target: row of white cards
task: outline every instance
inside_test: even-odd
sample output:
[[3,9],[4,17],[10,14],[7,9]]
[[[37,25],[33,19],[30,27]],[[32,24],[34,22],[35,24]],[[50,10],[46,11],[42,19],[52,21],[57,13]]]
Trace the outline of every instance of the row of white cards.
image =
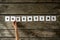
[[11,22],[15,21],[20,22],[20,21],[24,22],[28,21],[26,22],[37,21],[56,21],[56,16],[5,16],[5,22],[13,21]]

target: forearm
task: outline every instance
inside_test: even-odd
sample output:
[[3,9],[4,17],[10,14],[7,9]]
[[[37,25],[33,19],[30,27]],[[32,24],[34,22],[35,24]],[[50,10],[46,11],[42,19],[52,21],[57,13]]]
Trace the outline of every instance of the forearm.
[[18,30],[16,21],[14,21],[12,25],[13,25],[15,31],[15,35],[16,39],[14,40],[19,40]]
[[15,34],[16,40],[19,40],[18,30],[16,26],[15,30]]

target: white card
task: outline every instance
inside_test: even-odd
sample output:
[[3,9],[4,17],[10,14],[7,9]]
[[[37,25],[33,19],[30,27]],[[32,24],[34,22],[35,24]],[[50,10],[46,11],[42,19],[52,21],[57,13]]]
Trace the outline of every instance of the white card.
[[32,21],[32,16],[27,16],[27,20],[28,22]]
[[46,21],[50,21],[50,16],[46,16]]
[[5,16],[5,21],[10,21],[10,16]]
[[34,20],[34,21],[38,21],[38,16],[33,16]]
[[56,16],[51,16],[51,21],[56,21]]
[[17,22],[20,22],[20,17],[17,16],[16,19]]
[[26,16],[22,16],[22,22],[26,22]]
[[40,21],[44,21],[44,16],[39,16],[40,20]]
[[13,21],[11,22],[16,21],[15,16],[11,16],[11,21]]

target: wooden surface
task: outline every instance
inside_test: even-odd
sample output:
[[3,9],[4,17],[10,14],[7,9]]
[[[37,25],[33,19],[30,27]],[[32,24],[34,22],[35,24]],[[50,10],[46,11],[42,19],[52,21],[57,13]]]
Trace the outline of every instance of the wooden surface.
[[[60,40],[60,15],[57,15],[57,21],[56,22],[25,22],[23,23],[23,22],[18,23],[19,40]],[[60,4],[59,3],[47,3],[45,4],[45,3],[41,3],[41,4],[0,4],[0,14],[60,14]],[[15,29],[13,28],[13,26],[12,26],[12,22],[5,22],[5,20],[4,20],[4,16],[2,15],[2,16],[0,16],[0,40],[15,40],[15,36],[16,34],[15,33],[16,32]],[[33,0],[34,2],[39,1],[39,0]],[[40,0],[40,2],[45,2],[45,1]],[[60,0],[59,1],[58,0],[55,0],[57,2],[57,1],[60,2]],[[17,2],[16,0],[11,0]],[[27,0],[27,1],[32,1],[32,0]],[[10,0],[7,1],[12,2]],[[46,2],[48,2],[48,0],[46,0]],[[2,0],[3,2],[4,0]],[[49,2],[51,2],[50,0]],[[20,0],[18,2],[19,2]],[[0,0],[1,1],[1,0]],[[22,1],[22,0],[21,0]],[[54,1],[54,0],[53,0]],[[25,1],[26,2],[26,1]]]

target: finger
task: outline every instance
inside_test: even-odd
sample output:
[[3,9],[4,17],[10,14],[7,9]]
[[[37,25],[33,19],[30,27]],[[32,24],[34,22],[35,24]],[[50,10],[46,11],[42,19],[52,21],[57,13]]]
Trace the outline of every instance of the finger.
[[12,24],[13,27],[16,27],[17,26],[17,22],[15,20]]

